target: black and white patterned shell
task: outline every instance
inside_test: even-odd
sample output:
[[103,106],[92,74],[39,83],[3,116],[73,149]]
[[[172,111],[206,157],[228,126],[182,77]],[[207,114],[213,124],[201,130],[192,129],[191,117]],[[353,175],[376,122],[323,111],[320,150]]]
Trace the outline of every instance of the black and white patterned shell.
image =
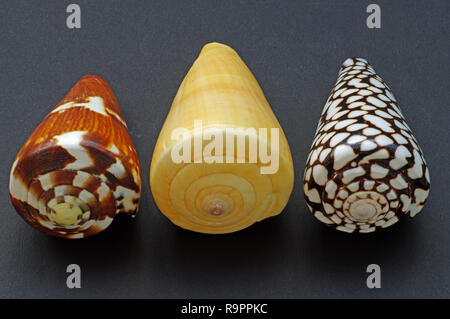
[[418,143],[407,124],[390,89],[365,59],[359,58],[349,58],[343,64],[336,83],[322,113],[308,159],[304,177],[304,194],[309,208],[316,218],[339,231],[369,233],[381,228],[385,228],[397,222],[399,218],[408,214],[412,218],[422,209],[429,193],[430,184],[429,171]]

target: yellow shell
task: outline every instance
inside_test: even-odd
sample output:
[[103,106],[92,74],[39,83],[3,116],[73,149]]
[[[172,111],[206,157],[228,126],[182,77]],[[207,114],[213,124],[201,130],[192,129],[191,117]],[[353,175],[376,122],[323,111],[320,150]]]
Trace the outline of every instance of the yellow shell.
[[[210,43],[205,46],[181,84],[155,146],[150,171],[150,185],[157,206],[172,222],[183,228],[202,233],[229,233],[243,229],[263,219],[279,214],[285,206],[292,191],[294,175],[291,153],[285,136],[258,83],[243,61],[233,49],[225,45],[217,43]],[[261,149],[271,155],[270,159],[261,155]]]

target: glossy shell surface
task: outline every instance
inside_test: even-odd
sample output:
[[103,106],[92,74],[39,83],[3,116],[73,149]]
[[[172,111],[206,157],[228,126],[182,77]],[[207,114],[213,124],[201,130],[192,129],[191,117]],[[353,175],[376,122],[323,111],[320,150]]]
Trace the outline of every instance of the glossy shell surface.
[[318,220],[341,231],[366,233],[395,224],[401,217],[408,214],[413,218],[423,207],[429,194],[430,182],[429,172],[421,149],[406,121],[391,90],[365,59],[359,58],[349,58],[344,63],[339,73],[338,79],[323,110],[307,162],[304,178],[304,194],[310,210]]
[[90,75],[80,79],[67,95],[45,118],[28,139],[17,155],[11,169],[9,189],[12,202],[17,211],[26,222],[44,233],[55,236],[69,238],[81,238],[95,234],[108,227],[117,213],[136,214],[140,200],[141,186],[140,168],[138,158],[113,91],[107,82],[98,76]]

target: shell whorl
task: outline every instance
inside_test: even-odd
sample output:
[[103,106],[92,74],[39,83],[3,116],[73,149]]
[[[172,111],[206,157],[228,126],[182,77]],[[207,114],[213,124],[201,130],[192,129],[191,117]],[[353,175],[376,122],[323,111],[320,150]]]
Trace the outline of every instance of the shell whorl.
[[365,59],[359,58],[349,58],[344,63],[339,73],[338,79],[323,110],[307,162],[304,177],[304,194],[309,208],[316,218],[340,231],[368,233],[380,228],[385,228],[397,222],[401,216],[408,214],[413,217],[421,210],[428,196],[430,184],[429,171],[418,143],[407,124],[390,89]]
[[[152,192],[159,208],[171,221],[180,227],[198,232],[216,234],[234,232],[248,227],[256,222],[280,213],[286,204],[291,190],[293,182],[289,176],[289,158],[280,159],[280,168],[277,174],[270,175],[260,174],[261,163],[237,163],[237,158],[232,159],[233,163],[186,163],[175,164],[171,162],[170,150],[156,161],[152,162],[151,175]],[[156,181],[171,181],[166,183],[160,183]]]
[[96,234],[108,227],[117,213],[123,212],[134,216],[137,211],[140,197],[141,185],[140,170],[138,158],[112,90],[106,81],[97,76],[85,76],[76,84],[68,94],[46,117],[29,138],[19,152],[11,169],[9,190],[13,205],[24,220],[37,229],[49,235],[67,238],[81,238]]
[[[289,198],[293,185],[293,168],[290,150],[283,132],[255,78],[237,53],[228,46],[217,43],[210,43],[205,46],[182,82],[160,134],[154,150],[150,172],[150,183],[154,199],[160,211],[178,226],[192,231],[215,234],[234,232],[248,227],[256,222],[281,213]],[[202,139],[201,136],[213,136],[223,141],[221,163],[206,157],[198,161],[193,152],[189,157],[189,162],[175,163],[171,157],[172,150],[179,145],[187,142],[191,145],[195,145],[195,139],[200,138],[200,154],[204,154],[211,140]],[[273,174],[261,174],[261,167],[265,165],[261,161],[249,162],[249,144],[253,143],[269,147],[272,140],[271,128],[279,129],[279,170]],[[248,143],[242,156],[235,150],[232,155],[227,154],[226,145],[229,135],[246,138]],[[188,133],[183,138],[175,141],[171,138],[173,130],[184,127]],[[250,129],[268,128],[268,135],[264,138],[245,130]],[[203,130],[199,132],[194,125],[195,120],[202,120]]]

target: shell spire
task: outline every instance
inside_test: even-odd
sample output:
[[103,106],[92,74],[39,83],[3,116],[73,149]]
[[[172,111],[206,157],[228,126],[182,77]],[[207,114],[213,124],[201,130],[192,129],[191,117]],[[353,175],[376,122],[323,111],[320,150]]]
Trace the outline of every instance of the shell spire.
[[248,68],[236,52],[228,46],[216,42],[205,45],[181,84],[159,136],[153,155],[150,172],[151,189],[158,208],[174,223],[183,228],[202,233],[229,233],[243,229],[263,219],[279,214],[286,205],[293,187],[293,165],[290,150],[285,136],[258,83]]
[[87,75],[80,79],[61,102],[49,113],[31,135],[19,152],[11,170],[9,188],[11,200],[18,213],[27,223],[46,234],[66,238],[81,238],[96,234],[109,226],[116,214],[122,212],[134,216],[137,212],[141,189],[141,182],[139,161],[124,120],[111,87],[104,79],[94,75]]
[[391,90],[377,74],[367,61],[361,58],[349,58],[344,62],[335,85],[323,110],[307,162],[304,178],[304,195],[310,209],[316,218],[340,231],[368,233],[381,228],[385,228],[397,222],[399,218],[408,214],[413,217],[422,209],[428,196],[430,185],[429,171],[418,143],[407,124]]

